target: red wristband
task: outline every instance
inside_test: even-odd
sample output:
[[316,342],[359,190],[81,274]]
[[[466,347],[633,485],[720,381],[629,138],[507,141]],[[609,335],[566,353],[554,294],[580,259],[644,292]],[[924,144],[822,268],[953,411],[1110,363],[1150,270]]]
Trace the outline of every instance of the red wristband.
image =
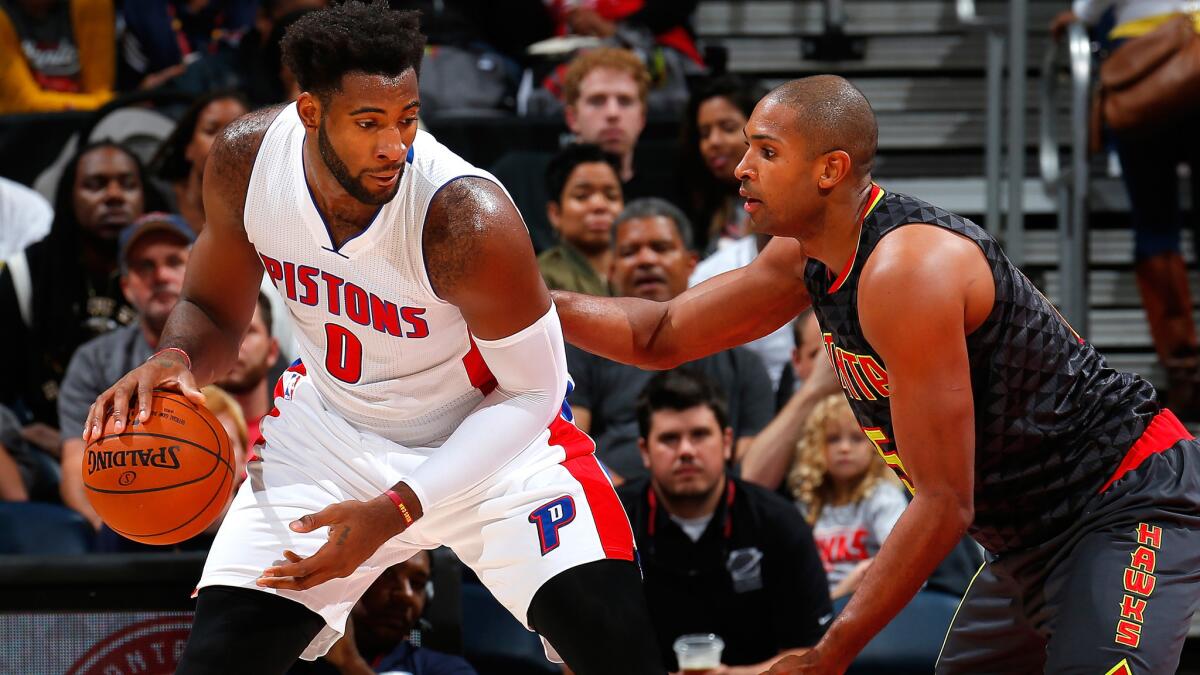
[[396,506],[405,522],[406,526],[411,525],[414,521],[409,511],[402,498],[392,489],[387,489],[384,493]]
[[187,370],[192,370],[192,363],[189,355],[182,348],[174,347],[168,347],[170,348],[165,348],[155,353],[149,360],[151,360],[167,352],[175,352],[179,354],[184,358]]

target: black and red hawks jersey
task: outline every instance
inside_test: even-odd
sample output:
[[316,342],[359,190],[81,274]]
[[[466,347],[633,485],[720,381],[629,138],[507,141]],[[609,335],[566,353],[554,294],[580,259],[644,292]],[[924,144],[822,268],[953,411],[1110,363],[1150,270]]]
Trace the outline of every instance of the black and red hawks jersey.
[[[994,238],[971,221],[920,200],[873,186],[855,255],[838,275],[816,260],[808,261],[804,279],[823,333],[826,350],[857,419],[877,449],[910,490],[914,489],[903,467],[904,450],[894,440],[886,364],[865,338],[858,318],[857,289],[861,270],[881,239],[897,228],[914,222],[945,227],[974,241],[985,254],[996,283],[994,310],[967,340],[973,390],[976,434],[974,498],[976,518],[969,531],[986,549],[996,553],[1035,545],[1073,523],[1086,502],[1100,491],[1159,408],[1154,387],[1139,376],[1113,371],[1091,345],[1079,337],[1029,279],[1011,263]],[[895,330],[905,330],[904,316],[896,316]]]

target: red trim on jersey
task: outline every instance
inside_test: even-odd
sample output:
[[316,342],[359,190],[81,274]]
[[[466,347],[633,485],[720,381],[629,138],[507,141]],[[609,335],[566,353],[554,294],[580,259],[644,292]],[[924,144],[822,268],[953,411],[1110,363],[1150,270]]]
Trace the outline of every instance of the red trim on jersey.
[[468,335],[470,349],[461,360],[465,368],[471,385],[481,391],[485,396],[491,393],[497,386],[496,380],[483,358],[472,336]]
[[[302,376],[307,376],[306,366],[298,358],[292,365],[287,368],[277,381],[273,390],[272,401],[285,395],[284,379],[287,373],[297,373]],[[262,461],[256,450],[259,445],[266,444],[260,430],[262,422],[261,418],[255,428],[258,437],[256,441],[251,435],[251,447],[248,452],[247,461]],[[276,417],[280,415],[279,409],[273,405],[265,416]]]
[[1098,492],[1104,493],[1110,486],[1129,472],[1137,468],[1150,456],[1163,452],[1183,440],[1191,440],[1195,437],[1188,431],[1171,411],[1164,408],[1154,417],[1139,438],[1128,451],[1115,472]]
[[567,455],[561,464],[581,485],[595,523],[602,548],[608,558],[634,561],[634,544],[633,535],[628,519],[611,483],[594,455],[595,445],[591,438],[572,423],[557,416],[549,427],[550,433],[549,445],[561,446]]
[[854,251],[850,257],[839,275],[830,288],[828,292],[830,294],[836,293],[841,287],[851,272],[858,253],[858,249],[861,242],[861,225],[867,216],[879,202],[883,195],[883,191],[881,187],[876,184],[872,183],[871,191],[863,210],[858,219],[857,226],[859,229],[859,234]]

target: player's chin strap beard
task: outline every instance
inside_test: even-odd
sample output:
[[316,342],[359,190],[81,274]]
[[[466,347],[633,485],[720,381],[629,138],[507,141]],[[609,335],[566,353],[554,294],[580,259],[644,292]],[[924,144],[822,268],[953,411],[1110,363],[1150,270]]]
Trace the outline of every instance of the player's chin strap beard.
[[[392,199],[398,190],[400,181],[398,179],[395,185],[382,197],[371,193],[352,175],[347,165],[340,157],[330,141],[326,128],[323,115],[318,127],[318,146],[321,159],[326,168],[344,190],[352,197],[358,201],[368,205],[379,206],[386,203]],[[403,162],[400,168],[403,172]]]

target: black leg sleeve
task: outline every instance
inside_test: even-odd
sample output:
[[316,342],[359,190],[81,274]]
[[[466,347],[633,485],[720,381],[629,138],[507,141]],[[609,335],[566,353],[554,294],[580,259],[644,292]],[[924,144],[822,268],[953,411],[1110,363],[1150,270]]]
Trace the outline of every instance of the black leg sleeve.
[[325,624],[324,619],[300,603],[271,593],[250,589],[220,586],[202,588],[199,594],[191,633],[175,675],[232,675],[238,673],[265,675],[281,674],[287,671]]
[[577,675],[661,675],[665,672],[636,565],[628,561],[606,559],[584,564],[561,573],[544,584],[533,597],[528,614],[530,625],[549,642]]

